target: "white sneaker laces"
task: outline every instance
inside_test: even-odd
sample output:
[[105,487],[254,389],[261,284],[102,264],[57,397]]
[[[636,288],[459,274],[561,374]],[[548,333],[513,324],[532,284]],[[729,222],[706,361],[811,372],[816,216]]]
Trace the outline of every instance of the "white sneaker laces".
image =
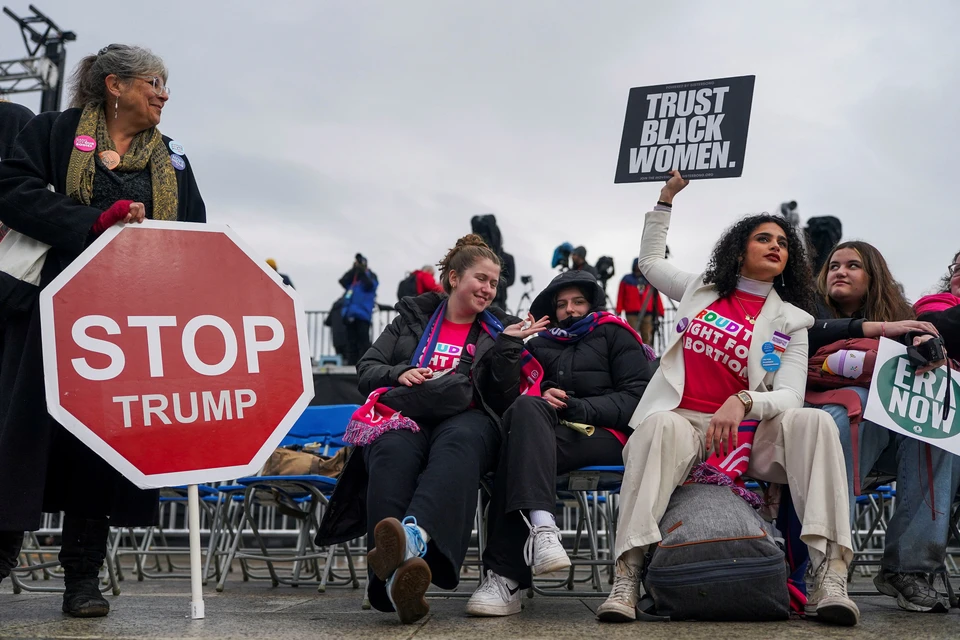
[[478,588],[475,594],[488,595],[498,598],[504,602],[509,602],[511,596],[504,579],[492,571],[488,569],[486,573],[486,577]]
[[639,573],[636,568],[621,561],[618,561],[614,584],[609,597],[612,599],[629,602],[636,598],[638,589],[638,585]]
[[847,583],[846,576],[839,573],[827,567],[824,574],[821,585],[828,596],[847,598]]
[[531,532],[526,541],[524,547],[524,560],[529,567],[534,565],[536,549],[551,542],[555,538],[559,543],[562,539],[562,535],[558,527],[554,525],[543,525],[531,528]]

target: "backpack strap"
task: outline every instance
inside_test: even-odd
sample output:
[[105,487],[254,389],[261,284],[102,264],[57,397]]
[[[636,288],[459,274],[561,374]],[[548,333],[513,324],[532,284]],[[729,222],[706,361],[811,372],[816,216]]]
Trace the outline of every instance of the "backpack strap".
[[672,619],[668,616],[657,615],[654,600],[649,594],[645,594],[638,602],[636,610],[637,620],[644,622],[668,622]]
[[463,346],[463,351],[456,372],[465,375],[469,377],[474,359],[474,355],[467,347],[472,344],[476,345],[483,330],[479,322],[474,322]]

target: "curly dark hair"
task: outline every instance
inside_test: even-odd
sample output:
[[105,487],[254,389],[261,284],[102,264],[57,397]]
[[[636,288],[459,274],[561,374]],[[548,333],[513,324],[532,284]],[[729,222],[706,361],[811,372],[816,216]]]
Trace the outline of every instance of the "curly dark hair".
[[715,246],[704,276],[704,283],[714,285],[720,297],[730,296],[736,289],[740,273],[740,260],[746,249],[749,238],[756,228],[765,223],[774,223],[782,228],[788,240],[788,258],[782,276],[775,279],[774,288],[783,300],[811,314],[816,316],[816,298],[814,278],[803,238],[800,232],[782,217],[764,213],[746,217],[736,223],[725,232]]

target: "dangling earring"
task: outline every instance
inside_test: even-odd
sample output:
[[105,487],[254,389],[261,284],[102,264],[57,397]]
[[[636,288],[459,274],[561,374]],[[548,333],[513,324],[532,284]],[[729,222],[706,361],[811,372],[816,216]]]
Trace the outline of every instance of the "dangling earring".
[[784,289],[785,289],[785,279],[783,275],[783,273],[780,274],[781,278],[781,288]]
[[115,119],[119,118],[118,117],[119,97],[120,96],[116,96],[115,105]]

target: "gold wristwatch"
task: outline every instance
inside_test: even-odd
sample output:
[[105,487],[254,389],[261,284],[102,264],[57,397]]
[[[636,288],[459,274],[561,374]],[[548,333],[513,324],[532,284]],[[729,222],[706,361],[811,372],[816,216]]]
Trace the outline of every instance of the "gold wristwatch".
[[745,408],[745,415],[750,413],[753,405],[753,401],[749,393],[745,391],[739,391],[736,396],[743,404]]

